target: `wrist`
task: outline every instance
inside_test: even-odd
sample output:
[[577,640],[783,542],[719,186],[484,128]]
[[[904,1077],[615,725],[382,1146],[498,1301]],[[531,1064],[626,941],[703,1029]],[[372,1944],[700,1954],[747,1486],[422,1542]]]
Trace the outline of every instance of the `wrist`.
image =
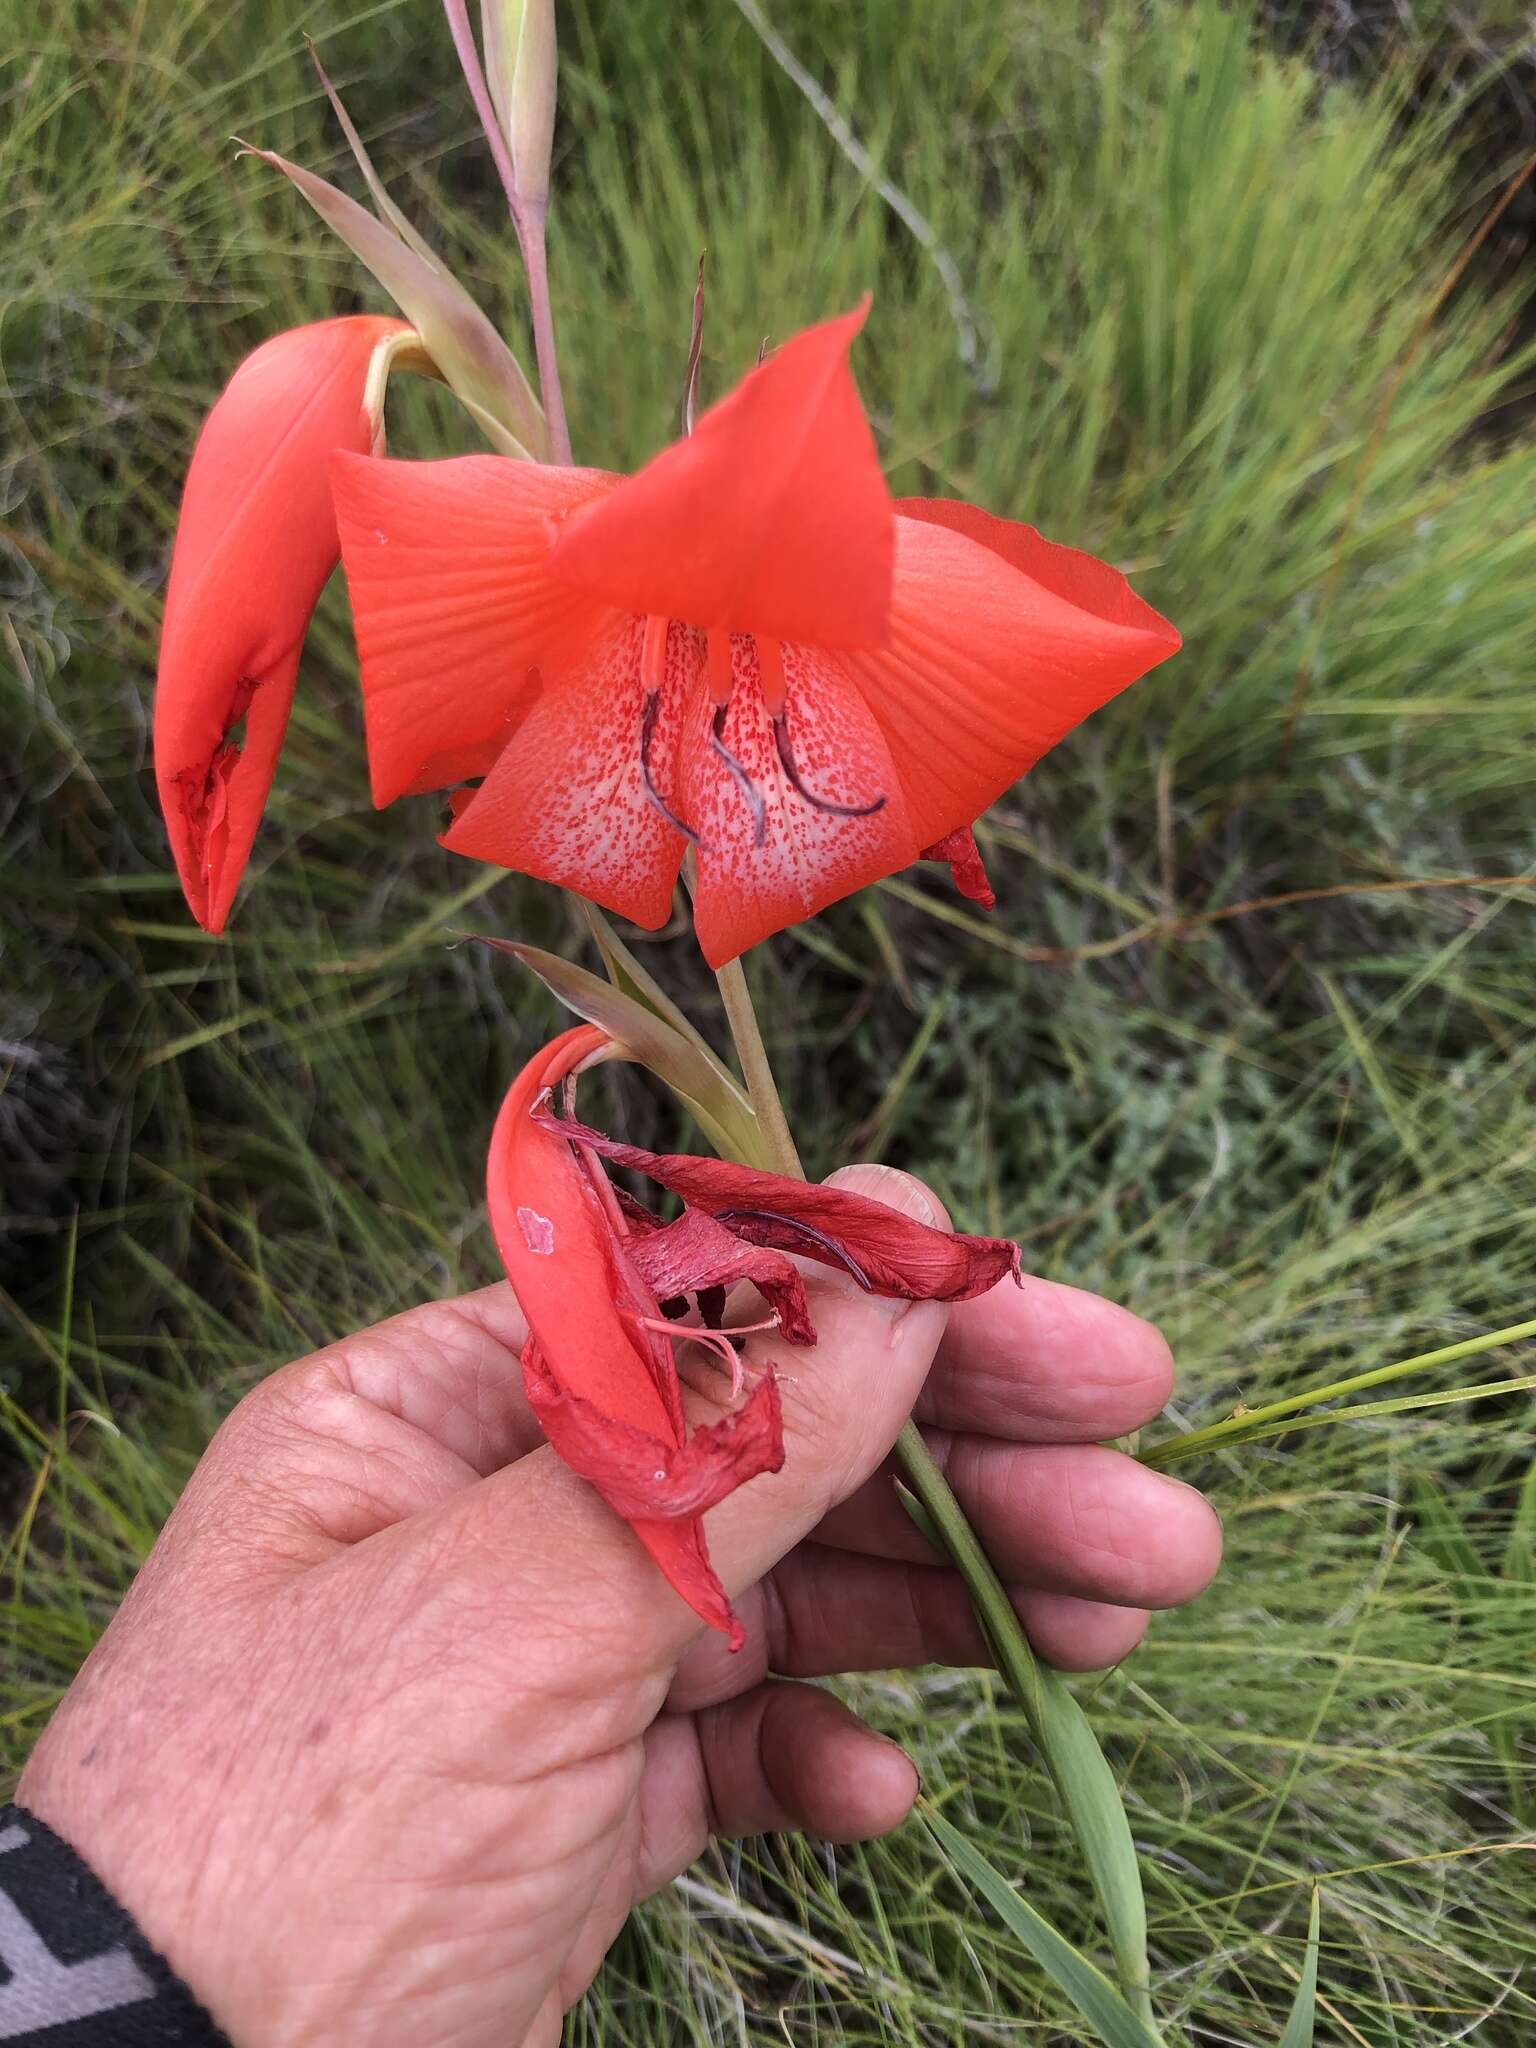
[[230,2048],[228,2037],[78,1850],[29,1807],[0,1806],[0,1959],[6,1967],[0,1986],[0,2037],[20,2048],[66,2040],[75,2048],[172,2048]]

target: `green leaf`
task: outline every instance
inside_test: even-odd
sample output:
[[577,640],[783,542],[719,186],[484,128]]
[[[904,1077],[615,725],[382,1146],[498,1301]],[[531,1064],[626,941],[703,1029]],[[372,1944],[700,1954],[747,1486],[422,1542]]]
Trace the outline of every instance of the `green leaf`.
[[761,1140],[749,1100],[719,1061],[677,1030],[649,1006],[590,972],[541,949],[488,936],[479,940],[528,967],[561,1002],[579,1016],[605,1030],[633,1059],[657,1076],[689,1110],[713,1146],[727,1157],[755,1159],[761,1151]]
[[241,145],[245,152],[280,170],[382,286],[416,330],[450,386],[498,452],[524,460],[545,450],[543,417],[520,366],[491,323],[458,281],[435,258],[429,260],[384,222],[326,180],[271,151]]
[[311,60],[360,172],[366,183],[380,219],[403,241],[434,269],[441,267],[432,250],[392,199],[376,171],[370,156],[337,91],[322,64],[313,39],[305,37]]
[[692,1042],[734,1085],[734,1079],[693,1023],[620,938],[610,921],[596,905],[583,900],[581,906],[611,983],[644,1004]]
[[1305,1961],[1295,2000],[1277,2048],[1312,2048],[1315,2028],[1315,2011],[1319,1957],[1320,1893],[1315,1885],[1312,1890]]
[[1134,1844],[1119,1788],[1083,1709],[1060,1674],[1039,1663],[1004,1593],[978,1577],[958,1529],[952,1543],[937,1516],[906,1486],[897,1481],[898,1496],[912,1520],[941,1554],[948,1554],[965,1577],[977,1617],[989,1641],[998,1666],[1024,1712],[1033,1738],[1067,1816],[1097,1895],[1120,1976],[1138,2010],[1150,2018],[1145,1901]]
[[957,1869],[993,1909],[1108,2048],[1166,2048],[1158,2034],[1131,2007],[1107,1977],[1044,1919],[944,1815],[924,1801],[921,1808],[923,1820]]
[[[1528,1373],[1505,1380],[1349,1405],[1318,1415],[1296,1416],[1244,1429],[1222,1438],[1221,1449],[1231,1450],[1276,1437],[1292,1435],[1347,1422],[1392,1416],[1526,1392],[1536,1388],[1536,1373]],[[1159,1468],[1186,1461],[1208,1447],[1208,1440],[1196,1442],[1192,1435],[1156,1447],[1159,1456],[1142,1460]]]

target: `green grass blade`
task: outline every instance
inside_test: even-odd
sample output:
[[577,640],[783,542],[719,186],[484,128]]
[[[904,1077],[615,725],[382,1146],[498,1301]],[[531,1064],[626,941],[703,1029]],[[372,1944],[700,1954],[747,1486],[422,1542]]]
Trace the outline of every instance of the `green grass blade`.
[[898,1481],[897,1493],[911,1519],[940,1553],[948,1553],[966,1578],[979,1622],[988,1637],[999,1668],[1024,1711],[1032,1735],[1062,1805],[1097,1896],[1121,1980],[1140,2015],[1151,2020],[1145,1901],[1134,1843],[1117,1782],[1084,1711],[1061,1675],[1038,1662],[1005,1596],[978,1582],[962,1545],[949,1542],[936,1518],[914,1492]]
[[1053,1980],[1107,2048],[1164,2048],[1161,2037],[1135,2013],[1109,1979],[1043,1918],[944,1815],[924,1801],[922,1819],[959,1872],[992,1907],[1037,1963]]
[[1311,1896],[1306,1954],[1301,1978],[1293,2005],[1277,2048],[1312,2048],[1315,2030],[1315,2014],[1319,1957],[1320,1893],[1314,1885]]

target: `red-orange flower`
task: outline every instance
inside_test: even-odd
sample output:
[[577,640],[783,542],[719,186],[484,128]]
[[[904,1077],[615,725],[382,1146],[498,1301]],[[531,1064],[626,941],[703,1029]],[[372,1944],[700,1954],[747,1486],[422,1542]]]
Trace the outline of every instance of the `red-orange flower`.
[[[531,1331],[523,1358],[526,1391],[552,1448],[629,1522],[672,1584],[702,1618],[740,1643],[741,1631],[708,1560],[700,1516],[743,1482],[783,1462],[779,1399],[771,1372],[760,1378],[742,1406],[723,1420],[688,1433],[667,1321],[692,1296],[714,1324],[727,1287],[745,1278],[763,1295],[782,1341],[804,1346],[816,1342],[805,1289],[789,1251],[843,1269],[870,1292],[911,1299],[967,1300],[1018,1269],[1018,1250],[1009,1242],[940,1232],[867,1197],[691,1155],[660,1155],[624,1145],[549,1111],[551,1093],[610,1042],[589,1024],[567,1032],[528,1063],[506,1096],[489,1148],[488,1187],[492,1231]],[[685,1197],[684,1214],[665,1225],[612,1187],[598,1163],[599,1155],[633,1167]],[[727,1339],[719,1339],[738,1387],[741,1370]]]
[[962,504],[889,498],[847,360],[864,308],[797,335],[635,477],[477,457],[425,464],[338,457],[334,469],[342,547],[357,627],[375,802],[485,777],[458,800],[448,846],[570,887],[652,929],[665,921],[686,845],[697,847],[696,923],[705,955],[718,966],[761,937],[926,854],[951,860],[967,894],[988,893],[968,829],[982,810],[1091,711],[1177,648],[1179,636],[1104,563]]
[[160,799],[183,890],[195,917],[210,931],[222,931],[252,845],[287,725],[304,631],[340,550],[326,462],[335,449],[372,450],[381,436],[378,414],[365,403],[370,365],[379,346],[410,331],[398,319],[361,315],[324,321],[279,334],[245,358],[207,418],[194,452],[185,485],[166,599],[155,704],[154,753]]

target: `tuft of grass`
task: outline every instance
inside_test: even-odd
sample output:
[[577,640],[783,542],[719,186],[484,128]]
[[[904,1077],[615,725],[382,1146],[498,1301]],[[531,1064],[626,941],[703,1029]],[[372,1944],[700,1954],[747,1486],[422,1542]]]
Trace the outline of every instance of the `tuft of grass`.
[[[579,454],[627,465],[667,438],[680,394],[696,255],[709,247],[706,397],[773,336],[877,289],[858,368],[896,489],[962,493],[1117,559],[1185,631],[1187,651],[1066,744],[983,828],[1004,908],[978,922],[923,870],[782,937],[751,968],[812,1171],[870,1146],[929,1176],[963,1225],[1018,1235],[1035,1270],[1111,1293],[1164,1324],[1182,1362],[1174,1423],[1199,1424],[1536,1314],[1528,736],[1535,445],[1515,430],[1532,377],[1511,291],[1475,271],[1441,304],[1441,287],[1514,165],[1462,153],[1457,102],[1425,92],[1423,50],[1389,43],[1371,80],[1332,84],[1212,0],[932,0],[920,10],[781,0],[771,19],[953,261],[981,353],[967,368],[945,279],[736,9],[576,0],[566,9],[553,280]],[[543,992],[445,933],[468,926],[575,952],[582,927],[551,891],[454,862],[434,846],[431,804],[368,811],[342,592],[321,607],[271,814],[231,937],[211,942],[181,914],[146,774],[146,706],[168,538],[195,423],[239,355],[276,327],[375,298],[277,182],[227,148],[233,130],[346,179],[298,31],[310,28],[399,198],[516,333],[522,286],[433,3],[167,5],[30,12],[0,41],[0,550],[6,655],[0,670],[0,1057],[4,1326],[0,1330],[0,1770],[13,1770],[122,1591],[219,1413],[272,1364],[396,1308],[492,1277],[479,1160],[499,1086],[556,1018]],[[1229,1565],[1214,1591],[1083,1696],[1122,1782],[1147,1874],[1156,2006],[1171,2040],[1277,2042],[1306,1962],[1309,1890],[1322,1886],[1319,2039],[1394,2048],[1530,2039],[1536,1842],[1536,1515],[1528,1393],[1317,1428],[1192,1463],[1227,1519]],[[569,2030],[573,2043],[1084,2041],[1068,2007],[918,1828],[859,1851],[783,1839],[724,1846],[637,1917]],[[850,1681],[848,1695],[918,1757],[931,1797],[1056,1927],[1097,1954],[1081,1869],[1011,1709],[983,1673],[921,1672]],[[470,445],[450,408],[415,390],[391,425],[396,447],[426,453]],[[714,998],[681,927],[644,955],[709,1028]],[[642,1141],[686,1135],[633,1075],[613,1075],[610,1117]],[[1531,1371],[1529,1348],[1443,1370],[1438,1388]]]

